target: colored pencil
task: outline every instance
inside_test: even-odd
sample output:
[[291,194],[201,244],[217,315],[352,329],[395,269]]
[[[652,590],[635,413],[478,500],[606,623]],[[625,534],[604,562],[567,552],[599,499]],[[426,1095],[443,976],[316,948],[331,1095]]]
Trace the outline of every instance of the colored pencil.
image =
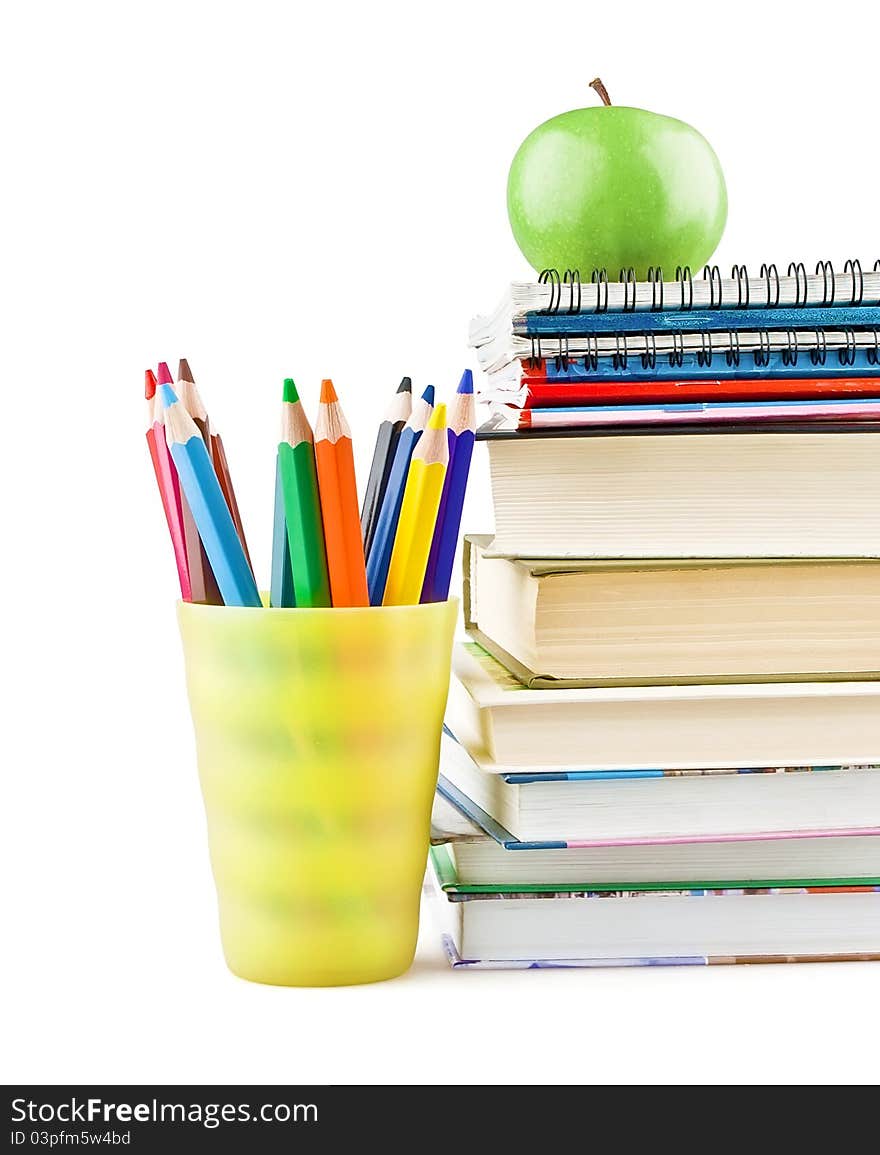
[[194,421],[207,448],[210,444],[211,434],[208,413],[196,386],[187,360],[183,358],[179,363],[177,383],[175,391],[180,401]]
[[379,427],[361,513],[361,521],[365,553],[368,557],[375,530],[375,524],[387,484],[400,434],[412,411],[412,383],[409,377],[404,376]]
[[149,368],[145,373],[145,395],[148,411],[148,425],[146,436],[155,475],[172,544],[182,597],[186,601],[192,601],[192,596],[183,527],[183,518],[178,477],[166,443],[162,410],[157,404],[156,392],[157,382],[155,374]]
[[[192,601],[205,604],[222,604],[222,598],[185,493],[181,486],[180,491],[183,530]],[[157,402],[161,407],[161,390],[163,386],[172,384],[172,378],[167,363],[160,362],[157,377]]]
[[180,358],[178,370],[178,393],[202,433],[243,548],[248,561],[252,565],[245,536],[244,529],[230,473],[224,446],[220,435],[211,429],[206,409],[196,388],[193,375],[186,358]]
[[411,458],[415,447],[430,416],[434,401],[434,386],[428,386],[420,400],[414,403],[412,413],[399,437],[385,492],[377,519],[374,536],[367,560],[367,574],[370,605],[382,605],[391,556]]
[[280,460],[276,463],[275,496],[271,566],[270,607],[291,607],[295,605],[295,593],[293,583],[291,562],[280,465]]
[[281,440],[278,447],[277,466],[282,491],[283,515],[286,523],[291,577],[296,605],[314,607],[331,606],[331,593],[326,554],[312,429],[305,414],[293,380],[285,379],[283,392]]
[[447,599],[458,541],[464,500],[475,439],[476,421],[472,372],[468,368],[462,376],[450,412],[448,436],[449,460],[420,602],[442,601]]
[[413,452],[411,460],[393,547],[382,605],[403,605],[418,604],[421,592],[442,494],[449,456],[445,404],[438,404],[433,411],[423,434]]
[[169,383],[159,386],[158,393],[164,409],[167,442],[178,473],[182,492],[188,504],[218,584],[223,603],[227,605],[260,607],[261,602],[252,571],[243,550],[206,446],[195,422],[178,398]]
[[314,435],[315,457],[332,602],[332,606],[365,606],[369,604],[361,529],[358,511],[356,482],[350,429],[342,411],[332,381],[322,380],[319,409]]

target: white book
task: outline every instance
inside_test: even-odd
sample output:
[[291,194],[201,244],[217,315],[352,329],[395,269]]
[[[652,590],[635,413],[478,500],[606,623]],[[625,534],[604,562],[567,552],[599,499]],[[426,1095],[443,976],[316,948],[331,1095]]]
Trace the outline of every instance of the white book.
[[731,962],[847,956],[880,954],[880,888],[812,892],[798,889],[765,892],[719,891],[625,892],[514,896],[492,894],[456,900],[444,896],[432,865],[429,870],[429,888],[439,929],[451,939],[459,959],[467,961],[605,961],[610,964],[627,959]]
[[772,683],[528,690],[478,645],[472,642],[456,646],[447,715],[449,728],[483,769],[588,770],[759,768],[770,766],[838,766],[880,763],[880,682]]
[[853,679],[880,676],[880,559],[833,559],[602,560],[537,561],[490,557],[491,537],[464,538],[465,627],[528,687],[580,685],[743,681]]
[[762,838],[718,841],[706,841],[535,849],[507,849],[489,836],[453,842],[449,847],[461,883],[469,885],[633,885],[661,882],[695,883],[708,881],[733,883],[745,880],[840,879],[880,879],[880,833],[839,837]]
[[565,779],[560,775],[510,773],[504,766],[483,770],[460,744],[445,734],[441,750],[441,775],[520,842],[587,842],[718,838],[735,836],[872,829],[880,831],[880,768],[766,768],[745,773],[729,769],[660,772],[630,771],[609,776],[587,777],[592,771],[568,770]]
[[432,817],[432,844],[450,857],[458,883],[467,886],[573,886],[586,889],[598,885],[632,885],[665,883],[742,885],[744,880],[795,880],[880,880],[880,833],[850,833],[846,836],[744,837],[733,839],[587,845],[569,845],[558,841],[535,848],[524,848],[503,838],[508,832],[492,825],[490,834],[438,790]]
[[503,435],[488,439],[496,534],[487,555],[540,559],[595,558],[835,558],[880,556],[880,432],[839,427],[803,432],[757,431],[685,433],[671,429],[622,434],[581,430],[575,436]]

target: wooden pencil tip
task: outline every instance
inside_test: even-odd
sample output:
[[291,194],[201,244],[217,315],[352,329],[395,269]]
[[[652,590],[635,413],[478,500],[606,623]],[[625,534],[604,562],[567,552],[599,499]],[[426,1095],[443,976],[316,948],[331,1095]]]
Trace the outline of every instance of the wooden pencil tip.
[[178,397],[170,383],[162,383],[159,387],[158,392],[159,398],[162,403],[163,408],[167,408],[178,401]]
[[435,387],[431,385],[427,386],[422,395],[422,400],[426,401],[429,405],[433,406],[435,399]]
[[405,392],[410,393],[412,392],[412,379],[408,376],[404,376],[402,379],[396,393],[401,393]]
[[331,379],[324,379],[321,384],[320,399],[320,403],[329,403],[336,402],[338,399],[333,383]]
[[285,378],[283,385],[283,401],[289,403],[295,403],[300,400],[296,386],[292,378]]
[[194,383],[194,378],[186,358],[180,358],[177,377],[178,381],[185,381],[190,383]]
[[161,362],[158,367],[157,384],[161,386],[165,384],[172,384],[173,380],[167,363]]
[[145,371],[145,399],[150,400],[154,397],[157,386],[156,376],[150,368]]
[[463,373],[456,392],[462,394],[471,394],[474,392],[473,375],[471,369],[466,369]]
[[445,403],[439,403],[434,408],[428,421],[426,429],[441,429],[446,427],[447,419],[447,407]]

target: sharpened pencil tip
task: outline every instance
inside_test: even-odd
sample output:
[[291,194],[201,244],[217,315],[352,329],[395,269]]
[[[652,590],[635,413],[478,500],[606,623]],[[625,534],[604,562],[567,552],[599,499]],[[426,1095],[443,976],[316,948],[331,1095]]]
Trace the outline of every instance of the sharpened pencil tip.
[[285,378],[283,384],[283,401],[289,403],[297,403],[300,399],[294,380],[290,378]]
[[157,386],[156,376],[150,368],[145,371],[145,399],[150,400],[154,397]]
[[162,404],[163,408],[167,408],[178,401],[178,397],[171,385],[168,383],[164,383],[159,386],[158,393],[159,397]]
[[164,362],[160,362],[158,367],[157,384],[160,386],[166,384],[172,384],[173,380],[168,365]]
[[412,393],[412,379],[408,376],[404,376],[401,381],[396,393]]
[[186,358],[180,358],[177,377],[178,381],[185,381],[194,384],[194,378]]
[[421,398],[433,407],[435,400],[435,386],[429,385],[424,391]]
[[446,427],[447,419],[447,407],[445,403],[439,403],[432,411],[426,427],[428,429],[442,429]]
[[460,394],[470,394],[474,393],[473,376],[471,369],[466,369],[463,373],[459,384],[456,391]]
[[321,381],[320,398],[320,403],[329,403],[336,402],[338,399],[333,383],[331,379],[325,379]]

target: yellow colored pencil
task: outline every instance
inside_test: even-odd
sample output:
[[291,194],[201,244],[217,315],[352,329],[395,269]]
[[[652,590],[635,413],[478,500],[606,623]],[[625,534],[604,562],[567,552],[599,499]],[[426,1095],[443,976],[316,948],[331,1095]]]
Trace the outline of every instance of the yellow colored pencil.
[[437,404],[412,455],[390,561],[388,575],[382,604],[386,606],[415,604],[419,602],[440,503],[449,456],[445,404]]

